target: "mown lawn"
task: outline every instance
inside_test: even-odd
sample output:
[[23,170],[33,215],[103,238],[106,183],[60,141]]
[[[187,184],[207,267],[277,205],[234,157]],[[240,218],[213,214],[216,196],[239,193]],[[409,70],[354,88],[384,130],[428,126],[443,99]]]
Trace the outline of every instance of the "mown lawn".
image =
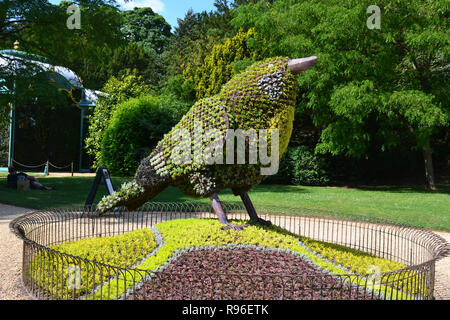
[[[427,192],[423,186],[397,187],[380,187],[355,189],[343,188],[266,185],[257,186],[250,192],[250,196],[257,206],[281,206],[285,207],[318,209],[383,218],[425,228],[450,231],[450,185],[439,185],[439,192]],[[61,178],[43,177],[36,175],[44,185],[56,185],[57,191],[41,191],[37,190],[25,191],[10,190],[5,187],[6,179],[5,175],[0,175],[0,203],[9,204],[28,208],[39,209],[59,208],[77,206],[83,206],[94,178],[79,177]],[[191,202],[195,201],[208,202],[210,199],[196,199],[186,196],[174,188],[169,188],[152,201],[184,201]],[[240,202],[239,198],[234,196],[228,189],[221,194],[221,201],[226,202]],[[128,179],[119,178],[113,178],[113,185],[117,188]],[[98,202],[105,193],[105,186],[100,186],[95,202]]]

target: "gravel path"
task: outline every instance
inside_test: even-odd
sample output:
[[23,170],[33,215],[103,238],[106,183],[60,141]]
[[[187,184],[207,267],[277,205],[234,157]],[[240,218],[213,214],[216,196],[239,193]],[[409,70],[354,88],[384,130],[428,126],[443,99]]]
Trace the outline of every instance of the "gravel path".
[[9,223],[14,219],[31,211],[30,209],[21,208],[0,204],[0,300],[25,300],[30,299],[29,295],[26,292],[21,281],[22,255],[23,246],[22,241],[17,238],[9,229]]
[[[0,204],[0,300],[26,300],[31,298],[27,293],[21,282],[22,248],[22,241],[17,238],[9,229],[9,223],[14,219],[31,211],[30,209],[21,208]],[[437,300],[450,300],[450,257],[447,257],[437,262],[436,267],[436,273],[435,296]],[[440,236],[450,243],[450,232],[436,231],[432,231]]]
[[[450,300],[450,257],[446,257],[436,263],[436,269],[435,296],[437,300]],[[434,232],[442,237],[450,244],[450,233],[441,231],[432,231]]]

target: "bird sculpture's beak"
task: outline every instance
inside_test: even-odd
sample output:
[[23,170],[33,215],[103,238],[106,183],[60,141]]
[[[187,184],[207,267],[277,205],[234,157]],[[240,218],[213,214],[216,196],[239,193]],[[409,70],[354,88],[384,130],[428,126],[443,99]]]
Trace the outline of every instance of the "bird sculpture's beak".
[[288,67],[294,75],[295,74],[299,74],[303,72],[304,72],[310,68],[317,62],[317,57],[315,56],[311,56],[313,57],[294,59],[289,61],[288,63]]

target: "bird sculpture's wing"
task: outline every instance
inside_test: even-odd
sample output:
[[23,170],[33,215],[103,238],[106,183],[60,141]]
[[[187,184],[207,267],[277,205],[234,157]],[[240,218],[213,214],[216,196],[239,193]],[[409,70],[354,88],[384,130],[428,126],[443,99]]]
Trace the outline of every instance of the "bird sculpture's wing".
[[[221,105],[220,101],[214,98],[205,98],[194,104],[188,112],[180,121],[160,142],[150,156],[142,161],[136,175],[136,180],[138,184],[144,187],[158,185],[167,183],[176,184],[176,180],[185,179],[193,174],[207,169],[208,165],[208,161],[214,160],[214,156],[219,154],[224,147],[226,134],[229,127],[228,117],[225,108]],[[205,159],[204,155],[211,155]]]
[[[124,206],[131,210],[138,208],[159,194],[169,185],[184,187],[183,191],[188,194],[202,196],[215,191],[217,187],[212,166],[205,162],[203,155],[214,154],[213,150],[222,150],[225,144],[226,134],[229,127],[228,117],[225,109],[216,98],[207,98],[197,102],[171,131],[165,135],[151,154],[141,162],[133,182],[124,184],[120,189],[111,195],[103,198],[97,207],[97,213],[102,214],[116,207]],[[212,156],[205,160],[210,162]]]

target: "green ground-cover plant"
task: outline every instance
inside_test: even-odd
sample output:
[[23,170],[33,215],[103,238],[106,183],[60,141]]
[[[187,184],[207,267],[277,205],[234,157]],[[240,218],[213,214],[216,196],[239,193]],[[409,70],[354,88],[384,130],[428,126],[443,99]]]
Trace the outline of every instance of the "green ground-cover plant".
[[399,270],[405,267],[405,265],[392,260],[382,258],[363,252],[335,244],[322,242],[302,237],[301,236],[301,241],[314,252],[337,264],[345,267],[358,274],[370,273],[369,271],[371,266],[377,266],[381,272],[389,272],[395,270]]
[[[149,272],[155,271],[169,264],[175,253],[191,248],[217,247],[240,244],[249,246],[267,248],[287,250],[301,256],[326,272],[338,275],[345,275],[359,272],[366,273],[369,267],[375,265],[383,272],[387,272],[402,269],[405,265],[345,247],[298,237],[276,226],[265,228],[257,226],[250,226],[239,232],[234,230],[223,230],[220,224],[215,219],[184,219],[168,221],[161,223],[156,226],[161,235],[162,246],[147,258],[143,260],[141,259],[157,246],[153,244],[144,251],[144,246],[139,246],[142,250],[142,255],[137,259],[114,257],[118,252],[106,254],[117,262],[122,261],[122,265],[132,261],[141,261],[143,263],[134,266],[138,271],[130,270],[130,275],[136,283],[144,279],[142,270]],[[119,298],[131,287],[131,283],[125,282],[122,274],[118,274],[101,289],[88,295],[86,299],[98,299]],[[58,245],[58,251],[78,254],[87,248],[86,244],[96,244],[96,248],[105,247],[100,244],[103,238],[98,238]],[[133,241],[135,235],[131,233],[113,238],[107,241],[128,242]],[[402,298],[410,298],[394,288],[388,288],[387,293]],[[53,270],[58,266],[50,265],[52,261],[47,258],[41,266],[45,269]],[[349,277],[352,281],[364,286],[364,279]],[[129,243],[122,246],[118,244],[117,248],[130,248]],[[144,238],[149,235],[141,229],[142,234]],[[63,289],[58,287],[53,290],[57,292]],[[236,224],[243,224],[243,221],[235,221]],[[81,284],[89,284],[83,280]],[[382,285],[384,291],[386,287]]]
[[[372,276],[371,280],[387,286],[391,286],[397,289],[407,288],[410,293],[415,294],[419,293],[425,289],[425,284],[420,274],[412,270],[407,278],[401,273],[394,273],[391,271],[403,270],[406,266],[396,261],[377,257],[377,256],[336,244],[317,241],[309,238],[301,237],[301,242],[310,250],[315,254],[346,268],[357,274],[371,274],[378,273],[380,277]],[[374,284],[368,283],[368,286],[375,286]]]
[[[299,254],[319,267],[330,273],[338,275],[345,275],[349,274],[349,270],[317,255],[312,251],[303,247],[298,238],[276,227],[264,228],[257,226],[249,226],[243,231],[227,230],[223,230],[221,226],[216,220],[206,219],[185,219],[181,220],[174,220],[158,224],[157,227],[160,232],[165,242],[158,252],[137,267],[141,270],[155,271],[167,264],[173,254],[178,251],[188,248],[198,248],[212,246],[224,246],[232,244],[240,244],[283,249],[292,251]],[[124,292],[130,287],[126,287],[123,279],[113,279],[102,292],[97,292],[88,298],[98,299],[107,297],[104,292]],[[343,253],[352,256],[353,261],[363,260],[366,257],[375,258],[368,254],[351,249],[342,247]],[[385,292],[389,296],[394,296],[401,299],[409,299],[409,297],[391,288]],[[354,281],[360,285],[364,285],[364,280],[350,277],[349,281]],[[136,282],[143,275],[138,273],[134,275]],[[406,266],[394,263],[390,266],[402,268]],[[381,263],[381,266],[387,271],[394,271],[386,269],[387,263]],[[243,224],[246,222],[240,221],[235,221],[236,224]],[[327,243],[323,243],[323,247],[327,247]],[[363,264],[357,262],[356,265]]]
[[[39,285],[47,288],[52,296],[56,298],[62,298],[68,295],[74,298],[87,293],[90,288],[97,286],[111,278],[119,276],[119,269],[130,268],[156,248],[156,242],[151,229],[142,229],[117,236],[105,237],[90,238],[51,246],[49,252],[44,251],[33,259],[31,268],[40,270],[32,275]],[[61,259],[59,253],[65,254],[65,259]],[[77,257],[83,259],[72,258]]]

